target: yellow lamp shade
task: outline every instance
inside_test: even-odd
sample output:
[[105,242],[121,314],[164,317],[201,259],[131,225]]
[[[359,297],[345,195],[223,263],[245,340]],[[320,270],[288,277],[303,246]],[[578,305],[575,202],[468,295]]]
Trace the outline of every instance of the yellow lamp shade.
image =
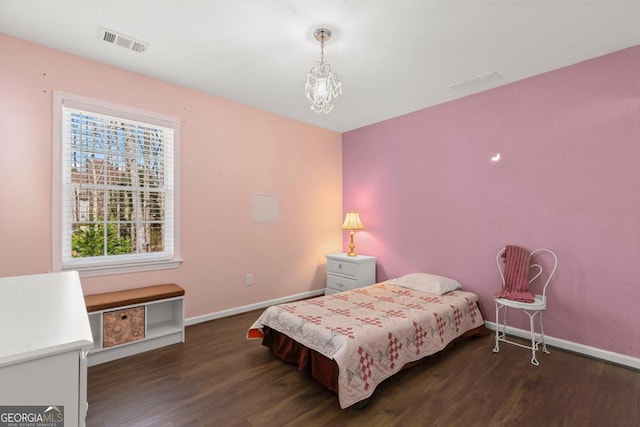
[[360,219],[358,212],[347,212],[344,222],[341,229],[348,230],[360,230],[365,229]]

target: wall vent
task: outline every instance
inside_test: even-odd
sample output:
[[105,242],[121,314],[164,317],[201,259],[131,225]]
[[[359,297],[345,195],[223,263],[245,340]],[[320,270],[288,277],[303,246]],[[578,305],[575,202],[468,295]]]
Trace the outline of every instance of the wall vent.
[[464,94],[468,94],[476,92],[498,86],[504,83],[504,80],[494,71],[492,71],[475,77],[471,79],[452,84],[448,87],[458,92]]
[[99,39],[110,44],[114,44],[135,52],[142,53],[146,51],[149,47],[149,43],[137,40],[133,38],[116,32],[111,30],[104,27],[100,27]]

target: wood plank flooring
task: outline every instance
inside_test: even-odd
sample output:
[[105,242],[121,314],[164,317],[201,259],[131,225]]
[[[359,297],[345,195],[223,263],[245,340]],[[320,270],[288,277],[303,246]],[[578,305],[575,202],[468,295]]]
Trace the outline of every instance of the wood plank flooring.
[[640,426],[640,372],[551,348],[551,355],[539,354],[540,367],[531,366],[529,351],[503,343],[500,353],[493,354],[493,336],[468,339],[458,343],[439,357],[433,357],[391,378],[378,387],[370,403],[362,409],[340,409],[336,396],[313,381],[307,373],[277,359],[258,341],[245,340],[246,330],[260,314],[260,310],[186,327],[186,343],[183,343],[91,367],[88,376],[88,427],[127,426],[385,426]]

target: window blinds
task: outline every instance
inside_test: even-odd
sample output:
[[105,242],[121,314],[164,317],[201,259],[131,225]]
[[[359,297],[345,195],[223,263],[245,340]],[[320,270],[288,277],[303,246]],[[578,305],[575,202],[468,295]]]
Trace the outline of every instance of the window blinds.
[[88,106],[80,102],[65,99],[62,108],[62,239],[62,261],[64,268],[79,265],[121,263],[168,259],[173,256],[174,238],[174,130],[170,123],[136,114],[116,114],[110,107]]

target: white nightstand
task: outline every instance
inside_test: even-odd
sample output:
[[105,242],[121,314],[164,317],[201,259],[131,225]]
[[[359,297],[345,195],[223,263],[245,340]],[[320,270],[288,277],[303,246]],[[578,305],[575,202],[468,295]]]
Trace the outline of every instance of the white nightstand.
[[376,258],[372,256],[361,255],[353,256],[348,256],[344,253],[326,255],[327,261],[327,286],[325,290],[325,295],[336,293],[373,284],[375,283],[376,269]]

